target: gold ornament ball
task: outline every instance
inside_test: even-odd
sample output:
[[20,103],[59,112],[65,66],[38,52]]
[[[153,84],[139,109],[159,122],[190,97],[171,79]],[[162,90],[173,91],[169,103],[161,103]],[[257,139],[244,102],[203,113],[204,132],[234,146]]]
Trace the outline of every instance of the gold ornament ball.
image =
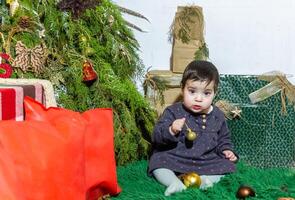
[[87,37],[85,35],[81,34],[79,37],[79,41],[83,43],[86,43],[87,41]]
[[94,49],[90,47],[86,47],[85,50],[85,52],[84,52],[86,56],[90,56],[95,54],[95,49]]
[[190,129],[186,130],[188,131],[186,135],[187,140],[192,141],[194,141],[196,139],[197,135],[197,134]]
[[199,188],[201,184],[201,180],[200,176],[196,173],[195,172],[191,172],[186,174],[185,174],[181,176],[181,178],[183,182],[186,187],[194,187]]

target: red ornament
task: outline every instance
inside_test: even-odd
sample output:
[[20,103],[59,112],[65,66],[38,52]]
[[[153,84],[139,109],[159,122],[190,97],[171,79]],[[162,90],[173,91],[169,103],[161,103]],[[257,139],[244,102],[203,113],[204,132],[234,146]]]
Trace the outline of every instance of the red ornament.
[[241,185],[243,186],[240,186],[236,194],[236,197],[239,199],[245,199],[249,197],[255,197],[255,193],[254,189],[253,189],[249,186]]
[[[2,70],[3,71],[4,69],[4,73],[0,72],[0,78],[10,78],[12,74],[13,71],[11,65],[7,63],[0,63],[0,70]],[[6,60],[7,62],[10,58],[10,56],[8,54],[4,53],[0,53],[0,57]]]
[[6,60],[9,60],[10,58],[10,56],[8,54],[4,53],[0,53],[0,57]]
[[85,60],[87,61],[84,61],[83,66],[83,81],[86,85],[90,86],[91,85],[96,81],[98,77],[96,72],[94,68],[93,69],[93,64],[89,61]]

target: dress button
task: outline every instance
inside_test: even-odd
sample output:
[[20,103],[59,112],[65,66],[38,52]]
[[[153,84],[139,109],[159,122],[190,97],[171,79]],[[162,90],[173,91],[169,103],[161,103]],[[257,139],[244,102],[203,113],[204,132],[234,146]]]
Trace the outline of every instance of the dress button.
[[206,119],[201,120],[204,122],[202,123],[206,123]]
[[202,129],[205,129],[207,127],[204,125],[202,125]]
[[204,114],[203,113],[202,118],[206,118],[206,115]]

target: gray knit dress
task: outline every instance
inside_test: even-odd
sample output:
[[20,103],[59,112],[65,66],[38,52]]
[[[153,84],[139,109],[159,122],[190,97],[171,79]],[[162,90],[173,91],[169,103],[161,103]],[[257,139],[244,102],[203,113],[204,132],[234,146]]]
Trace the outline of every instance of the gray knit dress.
[[[153,170],[159,168],[167,168],[177,173],[197,172],[200,175],[221,175],[233,172],[235,171],[235,163],[226,159],[222,152],[224,150],[230,150],[234,152],[232,143],[230,138],[230,134],[223,112],[215,106],[213,106],[213,110],[208,114],[199,114],[193,113],[186,109],[181,102],[168,106],[164,111],[163,114],[154,129],[152,140],[153,144],[153,151],[149,161],[148,172],[149,176]],[[169,128],[175,119],[179,119],[185,117],[187,126],[193,131],[197,133],[197,137],[193,142],[186,139],[187,128],[184,126],[181,132],[176,136],[171,135],[169,132]]]

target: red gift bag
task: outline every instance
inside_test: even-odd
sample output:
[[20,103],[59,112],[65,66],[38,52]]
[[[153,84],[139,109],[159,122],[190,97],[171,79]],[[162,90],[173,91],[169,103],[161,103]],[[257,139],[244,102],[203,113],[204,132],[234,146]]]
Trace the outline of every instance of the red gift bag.
[[[87,199],[96,199],[104,194],[116,195],[121,191],[117,183],[116,168],[114,157],[112,109],[93,109],[81,114],[73,111],[61,108],[52,108],[46,109],[39,103],[30,98],[25,97],[25,107],[26,121],[22,122],[8,121],[2,121],[0,127],[0,141],[7,154],[13,161],[9,169],[15,173],[17,178],[12,176],[0,177],[11,190],[11,195],[20,195],[16,191],[21,191],[21,196],[13,199]],[[5,166],[0,166],[1,170]]]
[[13,199],[17,199],[19,200],[24,199],[23,196],[22,188],[18,180],[18,178],[15,172],[13,160],[9,157],[8,152],[4,149],[3,145],[0,145],[0,199],[7,200]]

